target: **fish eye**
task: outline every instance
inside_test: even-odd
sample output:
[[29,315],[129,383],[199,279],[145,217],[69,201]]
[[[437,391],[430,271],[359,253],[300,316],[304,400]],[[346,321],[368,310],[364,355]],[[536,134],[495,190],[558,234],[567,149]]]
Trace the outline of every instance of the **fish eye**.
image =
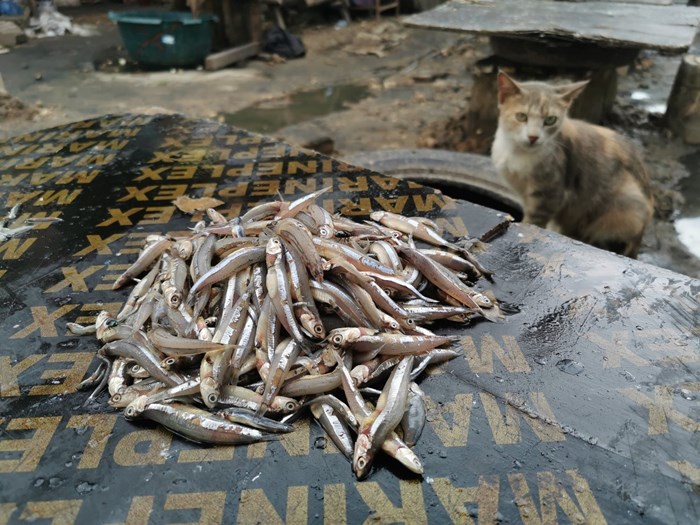
[[527,114],[526,114],[522,112],[518,112],[520,113],[516,113],[515,118],[520,122],[527,122],[528,118]]
[[552,115],[545,117],[543,122],[545,126],[550,126],[556,123],[557,119],[557,117],[555,116],[550,116]]
[[111,319],[106,322],[106,326],[110,328],[116,327],[120,324],[115,319]]

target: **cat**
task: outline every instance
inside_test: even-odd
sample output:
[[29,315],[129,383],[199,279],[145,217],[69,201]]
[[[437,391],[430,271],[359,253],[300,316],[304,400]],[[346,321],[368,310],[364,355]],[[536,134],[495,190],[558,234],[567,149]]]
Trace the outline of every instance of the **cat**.
[[497,74],[499,121],[490,156],[497,170],[521,198],[524,212],[523,222],[549,228],[577,240],[633,258],[637,257],[643,234],[653,215],[654,204],[648,175],[640,155],[631,142],[612,130],[567,117],[567,112],[572,102],[586,87],[587,81],[557,86],[541,82],[517,82],[500,70]]

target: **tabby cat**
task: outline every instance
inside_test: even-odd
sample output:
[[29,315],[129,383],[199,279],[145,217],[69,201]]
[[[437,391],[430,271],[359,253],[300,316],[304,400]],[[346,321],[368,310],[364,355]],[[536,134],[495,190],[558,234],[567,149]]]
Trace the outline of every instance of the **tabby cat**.
[[517,82],[503,72],[498,72],[498,89],[499,122],[492,149],[492,160],[498,171],[521,197],[524,213],[523,221],[552,229],[578,240],[631,257],[637,256],[644,230],[651,220],[654,208],[649,179],[640,155],[631,143],[612,130],[567,117],[567,111],[572,102],[585,88],[587,81],[558,86],[540,82]]

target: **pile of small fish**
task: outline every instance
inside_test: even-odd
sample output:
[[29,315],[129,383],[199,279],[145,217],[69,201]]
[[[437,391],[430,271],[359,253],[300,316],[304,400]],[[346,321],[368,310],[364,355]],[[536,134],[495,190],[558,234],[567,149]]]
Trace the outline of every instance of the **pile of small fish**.
[[[441,363],[460,354],[450,347],[456,338],[433,333],[424,326],[442,318],[463,323],[480,316],[495,321],[501,316],[497,303],[468,284],[490,275],[465,248],[444,240],[433,220],[384,212],[372,212],[371,221],[357,222],[329,213],[314,201],[323,190],[291,202],[277,201],[259,204],[240,217],[228,221],[212,208],[207,211],[210,221],[197,224],[189,237],[149,236],[137,260],[114,282],[114,290],[136,280],[136,285],[115,319],[101,311],[94,326],[68,325],[75,334],[94,333],[103,344],[97,353],[101,365],[81,386],[94,389],[89,401],[107,386],[110,406],[123,408],[126,418],[146,417],[195,442],[220,444],[241,444],[273,439],[281,432],[293,431],[292,421],[308,410],[351,463],[357,478],[365,477],[380,449],[417,474],[424,470],[412,448],[422,431],[426,414],[424,397],[415,380],[429,364]],[[414,241],[430,244],[432,248],[418,248]]]

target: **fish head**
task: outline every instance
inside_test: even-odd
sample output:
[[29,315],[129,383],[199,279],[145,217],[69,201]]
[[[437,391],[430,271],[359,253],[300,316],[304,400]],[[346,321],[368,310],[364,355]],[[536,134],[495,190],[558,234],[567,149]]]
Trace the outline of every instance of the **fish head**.
[[133,419],[138,417],[142,414],[146,407],[148,403],[148,397],[144,395],[141,395],[137,397],[127,405],[124,411],[124,415],[126,419]]
[[417,474],[422,474],[424,470],[423,466],[416,454],[410,449],[406,447],[402,447],[396,452],[395,457],[400,463],[411,471]]
[[374,456],[374,452],[371,441],[366,434],[362,433],[358,435],[355,445],[353,459],[353,470],[357,478],[361,479],[367,476],[371,468]]
[[493,302],[485,295],[481,293],[477,293],[472,296],[472,297],[478,306],[479,306],[483,308],[488,308],[493,307]]
[[115,330],[118,325],[118,321],[105,311],[101,311],[98,315],[95,322],[96,332],[96,336],[100,341],[105,342],[112,340]]
[[219,386],[215,380],[211,377],[206,377],[201,381],[200,386],[200,390],[202,398],[206,406],[212,409],[218,402],[220,394],[219,390]]
[[132,394],[131,396],[126,392],[122,393],[116,393],[109,398],[108,403],[111,407],[116,408],[125,408],[135,398]]
[[303,328],[309,335],[311,337],[315,339],[322,339],[326,337],[326,333],[325,328],[322,322],[316,317],[308,313],[304,312],[299,315],[299,321]]
[[275,258],[282,253],[282,245],[280,239],[277,237],[272,237],[267,241],[266,248],[266,254]]
[[336,348],[342,348],[362,335],[359,327],[346,327],[344,328],[338,328],[331,331],[328,336],[329,342]]

